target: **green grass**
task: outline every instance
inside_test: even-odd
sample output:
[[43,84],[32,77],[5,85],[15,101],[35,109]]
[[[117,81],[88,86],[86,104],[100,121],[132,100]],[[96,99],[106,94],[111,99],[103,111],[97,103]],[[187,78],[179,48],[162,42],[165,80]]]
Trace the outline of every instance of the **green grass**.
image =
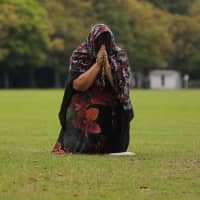
[[76,155],[54,155],[50,152],[57,138],[59,129],[59,124],[57,116],[63,92],[62,90],[0,90],[0,200],[21,200],[25,199],[38,200],[60,200],[64,199],[95,200],[103,199],[114,200],[145,199],[150,200],[163,199],[167,199],[171,200],[178,199],[182,200],[186,199],[191,200],[200,199],[200,90],[160,91],[140,90],[132,91],[131,95],[135,110],[135,119],[131,124],[131,139],[129,150],[137,153],[137,157],[123,157]]

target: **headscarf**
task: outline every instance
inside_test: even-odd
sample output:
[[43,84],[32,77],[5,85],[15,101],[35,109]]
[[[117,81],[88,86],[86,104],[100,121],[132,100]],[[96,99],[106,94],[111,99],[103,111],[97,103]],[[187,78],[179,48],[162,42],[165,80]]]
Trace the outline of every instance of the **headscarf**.
[[[104,24],[98,24],[93,27],[86,40],[82,43],[74,50],[70,59],[70,63],[69,72],[73,77],[73,73],[76,76],[86,71],[95,63],[97,54],[95,50],[95,40],[102,34],[106,32],[110,34],[111,38],[110,51],[108,52],[108,56],[109,62],[111,66],[111,69],[114,85],[116,89],[118,98],[120,102],[123,106],[124,110],[129,112],[129,119],[131,120],[133,117],[133,112],[131,102],[129,97],[130,81],[130,68],[128,58],[126,52],[117,46],[112,32],[109,27]],[[96,81],[103,87],[103,80],[101,80],[101,76],[99,76]]]

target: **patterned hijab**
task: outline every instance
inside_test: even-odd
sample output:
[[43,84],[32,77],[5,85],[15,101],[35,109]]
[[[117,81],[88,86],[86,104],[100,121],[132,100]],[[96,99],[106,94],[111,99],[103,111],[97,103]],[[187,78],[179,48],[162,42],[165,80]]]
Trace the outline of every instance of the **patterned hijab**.
[[[74,74],[80,74],[84,72],[94,64],[96,60],[97,53],[95,49],[95,41],[101,34],[105,33],[109,33],[111,37],[110,42],[110,50],[108,53],[108,57],[111,68],[113,79],[114,85],[117,90],[118,98],[123,107],[125,111],[131,111],[130,118],[131,120],[133,116],[132,107],[129,96],[130,82],[130,70],[127,53],[116,45],[113,34],[109,27],[104,24],[98,24],[93,27],[86,40],[82,43],[74,50],[70,59],[70,64],[69,73]],[[99,76],[97,81],[103,86],[103,80],[101,80],[101,76]]]

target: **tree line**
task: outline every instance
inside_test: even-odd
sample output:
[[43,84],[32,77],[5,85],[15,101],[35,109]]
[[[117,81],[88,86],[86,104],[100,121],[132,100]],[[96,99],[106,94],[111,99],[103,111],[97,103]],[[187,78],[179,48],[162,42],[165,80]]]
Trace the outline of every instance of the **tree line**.
[[30,87],[36,87],[35,77],[35,73],[37,69],[47,68],[51,70],[54,84],[55,87],[61,87],[61,77],[65,76],[70,55],[72,51],[82,40],[86,38],[92,26],[97,23],[105,23],[111,28],[115,36],[116,42],[128,52],[130,63],[133,71],[146,74],[152,69],[166,68],[167,69],[176,69],[183,73],[188,73],[193,78],[200,78],[200,0],[177,0],[172,2],[168,0],[117,0],[113,1],[109,0],[48,0],[0,0],[0,77],[3,87],[10,87],[10,75],[12,71],[24,73],[26,71],[28,78]]

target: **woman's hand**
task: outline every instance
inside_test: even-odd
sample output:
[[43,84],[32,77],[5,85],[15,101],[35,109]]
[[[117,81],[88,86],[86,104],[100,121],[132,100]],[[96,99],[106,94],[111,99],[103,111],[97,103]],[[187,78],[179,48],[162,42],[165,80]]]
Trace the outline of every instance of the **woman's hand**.
[[111,74],[111,68],[108,58],[107,52],[105,52],[104,59],[104,68],[106,76],[109,77]]
[[104,56],[104,63],[103,68],[104,70],[103,71],[104,73],[107,77],[112,87],[116,90],[114,86],[114,84],[112,74],[110,63],[109,63],[107,51],[105,49]]
[[105,49],[105,45],[102,45],[97,55],[96,62],[98,68],[101,69],[103,68],[104,61]]

